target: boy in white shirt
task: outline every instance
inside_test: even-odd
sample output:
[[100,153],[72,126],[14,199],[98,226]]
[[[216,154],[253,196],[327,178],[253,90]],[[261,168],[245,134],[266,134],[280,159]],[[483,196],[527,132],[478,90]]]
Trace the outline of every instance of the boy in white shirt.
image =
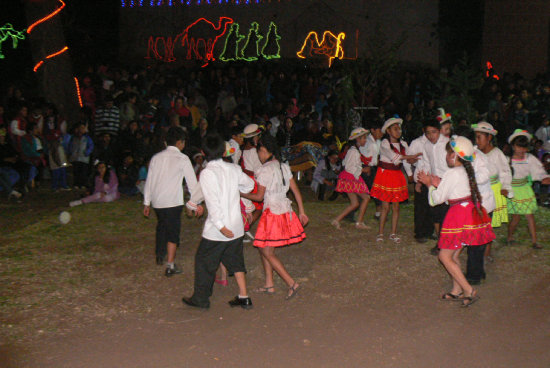
[[[254,187],[254,181],[236,165],[222,160],[225,149],[225,142],[217,135],[206,136],[202,148],[206,155],[208,162],[206,168],[202,171],[199,183],[203,193],[208,212],[208,216],[205,222],[201,240],[195,256],[195,271],[194,292],[192,296],[182,298],[183,302],[189,306],[207,309],[210,305],[209,299],[211,295],[217,269],[221,261],[230,275],[234,275],[239,288],[239,295],[229,302],[231,307],[239,306],[245,309],[252,309],[252,302],[247,294],[243,248],[244,227],[240,207],[240,193],[250,193]],[[197,211],[201,213],[202,209],[198,205]]]
[[161,266],[167,254],[167,266],[165,274],[168,278],[183,271],[174,263],[177,248],[179,244],[181,221],[181,214],[184,202],[184,197],[182,184],[184,178],[191,193],[197,184],[196,176],[189,157],[181,152],[185,145],[185,133],[180,127],[171,127],[167,133],[166,140],[167,148],[153,156],[150,162],[144,190],[144,216],[149,217],[151,205],[157,216],[158,221],[156,231],[156,263]]

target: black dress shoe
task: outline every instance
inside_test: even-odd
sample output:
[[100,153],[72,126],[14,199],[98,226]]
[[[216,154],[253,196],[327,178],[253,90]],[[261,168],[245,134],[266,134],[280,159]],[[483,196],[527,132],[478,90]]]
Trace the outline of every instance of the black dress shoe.
[[182,300],[183,303],[189,306],[202,309],[208,309],[209,307],[209,305],[199,305],[193,302],[191,298],[183,297]]
[[434,247],[430,249],[430,254],[436,256],[439,254],[439,249],[437,245],[434,246]]
[[179,266],[175,264],[174,265],[171,269],[171,267],[167,267],[165,271],[165,275],[166,277],[170,277],[177,274],[181,274],[182,272],[181,268],[177,267]]
[[164,263],[164,257],[162,256],[156,256],[156,264],[159,265],[163,265]]
[[237,296],[232,300],[227,303],[232,307],[236,307],[240,306],[244,309],[252,309],[253,305],[250,297],[242,298],[240,298]]

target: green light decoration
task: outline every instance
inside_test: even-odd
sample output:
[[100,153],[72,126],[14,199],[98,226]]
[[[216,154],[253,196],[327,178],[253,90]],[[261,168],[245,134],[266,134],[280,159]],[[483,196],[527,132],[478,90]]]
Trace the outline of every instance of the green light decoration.
[[238,49],[239,51],[239,43],[246,37],[239,33],[239,23],[232,23],[228,34],[226,37],[224,48],[219,58],[220,60],[225,62],[230,61],[235,61],[240,59]]
[[259,55],[260,43],[264,37],[259,33],[259,24],[256,22],[252,22],[248,34],[246,41],[244,45],[240,51],[240,56],[239,54],[241,60],[249,61],[254,61],[258,60]]
[[4,26],[0,27],[0,59],[4,59],[6,57],[2,53],[2,44],[6,41],[11,37],[12,41],[12,46],[14,49],[17,48],[19,40],[25,40],[25,30],[20,31],[16,31],[11,23],[6,23]]
[[274,22],[270,22],[269,29],[267,34],[265,43],[261,50],[261,54],[264,58],[268,60],[273,59],[280,58],[280,43],[281,37],[278,33],[276,24]]

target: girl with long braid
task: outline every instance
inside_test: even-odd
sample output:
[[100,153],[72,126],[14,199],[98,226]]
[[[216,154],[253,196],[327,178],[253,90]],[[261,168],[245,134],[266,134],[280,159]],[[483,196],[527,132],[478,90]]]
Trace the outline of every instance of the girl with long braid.
[[[289,288],[285,299],[290,299],[296,295],[300,286],[289,274],[281,261],[275,254],[276,248],[298,243],[304,240],[306,236],[303,227],[308,223],[308,218],[305,212],[300,191],[293,177],[288,163],[281,163],[279,146],[271,135],[267,134],[261,137],[258,147],[258,156],[262,164],[256,175],[258,187],[257,193],[249,194],[241,194],[242,197],[259,202],[263,201],[263,211],[259,221],[253,245],[259,249],[265,276],[265,285],[253,291],[260,293],[273,294],[275,290],[274,288],[273,271],[277,272]],[[298,217],[294,212],[291,205],[291,200],[286,197],[289,189],[293,192],[298,208]]]
[[468,282],[461,270],[459,256],[462,246],[479,246],[490,242],[496,238],[491,226],[491,221],[482,205],[482,198],[478,188],[472,163],[475,158],[474,148],[472,142],[466,138],[458,136],[451,139],[447,146],[446,162],[451,169],[446,172],[441,179],[420,172],[418,176],[420,181],[429,187],[429,201],[431,206],[437,205],[447,201],[450,206],[442,225],[438,244],[440,261],[444,266],[452,279],[452,289],[441,296],[441,300],[448,301],[462,301],[461,307],[468,307],[478,300],[477,292]]

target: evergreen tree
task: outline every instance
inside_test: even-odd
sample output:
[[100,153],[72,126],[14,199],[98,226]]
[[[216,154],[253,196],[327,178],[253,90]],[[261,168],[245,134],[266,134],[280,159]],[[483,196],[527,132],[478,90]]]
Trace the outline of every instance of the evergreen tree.
[[228,34],[226,38],[224,48],[219,58],[220,60],[225,62],[238,60],[240,58],[238,52],[238,46],[241,40],[245,38],[245,36],[239,33],[239,23],[232,23]]
[[276,24],[274,22],[270,22],[269,28],[264,45],[262,48],[261,53],[264,58],[270,60],[268,59],[280,58],[280,43],[281,37],[278,33]]
[[257,22],[253,22],[250,27],[246,41],[240,52],[240,58],[247,61],[253,61],[258,60],[259,55],[260,43],[263,38],[263,36],[259,34],[259,25]]

